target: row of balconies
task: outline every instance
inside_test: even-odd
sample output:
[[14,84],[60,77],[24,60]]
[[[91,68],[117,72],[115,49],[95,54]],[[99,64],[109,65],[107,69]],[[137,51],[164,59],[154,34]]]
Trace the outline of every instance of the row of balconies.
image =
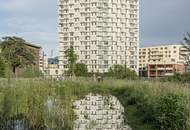
[[[79,16],[76,16],[72,18],[70,17],[66,17],[71,15],[65,15],[61,14],[61,16],[59,18],[60,22],[67,22],[65,23],[73,22],[77,22],[81,21],[88,22],[90,21],[91,22],[93,21],[105,23],[105,22],[112,23],[118,23],[118,22],[123,24],[136,23],[139,21],[137,20],[128,18],[124,17],[124,18],[117,16],[118,17],[114,17],[106,15],[106,17],[105,17],[106,19],[98,19],[101,17],[96,17],[99,15],[95,16],[90,16],[92,15],[83,17]],[[103,16],[102,18],[104,18]],[[103,21],[100,21],[101,20]],[[127,22],[129,23],[126,23]]]
[[61,25],[61,27],[59,29],[60,32],[66,32],[66,33],[68,32],[81,31],[79,32],[84,31],[86,32],[91,31],[101,31],[110,32],[114,31],[117,32],[121,32],[123,33],[128,31],[129,33],[129,31],[132,32],[136,32],[138,28],[138,26],[113,26],[111,28],[111,24],[108,25],[110,26],[99,26],[101,25],[97,26],[93,25],[88,27],[84,25],[76,26],[75,27],[76,23],[74,26],[74,23],[68,23],[70,24],[64,23],[59,25]]
[[[82,60],[81,58],[77,61],[80,61],[82,63],[87,64],[89,68],[92,68],[94,66],[105,65],[109,65],[111,66],[115,64],[119,64],[126,65],[124,64],[129,65],[137,65],[137,63],[134,58],[134,60],[127,59],[129,60],[120,59],[114,58],[116,59],[107,59],[109,58],[101,59],[96,59],[98,58],[91,59],[87,59],[83,58]],[[66,61],[65,58],[61,58],[60,60],[63,61],[64,66],[65,65],[67,65],[67,62],[64,61]]]
[[59,2],[58,6],[59,4],[59,9],[64,9],[75,10],[77,11],[83,9],[81,10],[90,11],[92,8],[92,10],[95,9],[93,10],[105,11],[105,9],[110,9],[114,12],[120,12],[127,13],[124,11],[129,10],[136,11],[138,10],[138,6],[126,4],[125,6],[120,6],[118,5],[114,6],[113,4],[103,5],[101,2],[100,5],[93,5],[93,3],[84,5],[82,3],[78,4],[72,4],[74,5],[66,4],[60,4]]
[[[111,27],[103,29],[99,27],[100,28],[92,27],[88,27],[88,28],[84,26],[80,27],[80,29],[79,31],[79,27],[74,27],[70,28],[66,27],[62,29],[59,29],[60,37],[71,37],[84,36],[84,37],[88,36],[92,36],[94,35],[98,37],[105,37],[110,38],[108,37],[115,38],[136,38],[137,40],[138,35],[136,31],[136,29],[125,30],[119,27],[117,28],[109,28]],[[74,32],[75,32],[74,35],[68,35],[73,32]],[[67,33],[64,33],[65,32]]]

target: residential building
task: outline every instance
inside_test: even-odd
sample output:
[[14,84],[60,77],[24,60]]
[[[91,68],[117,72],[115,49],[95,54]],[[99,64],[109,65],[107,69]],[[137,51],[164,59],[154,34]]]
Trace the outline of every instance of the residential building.
[[172,76],[176,73],[183,74],[185,71],[185,65],[183,64],[148,64],[147,67],[147,77],[159,77]]
[[34,44],[26,43],[25,42],[26,47],[33,53],[34,53],[34,57],[35,55],[34,60],[33,62],[35,63],[33,64],[35,68],[39,69],[40,67],[40,56],[42,48],[43,47]]
[[45,77],[48,78],[60,78],[62,74],[62,72],[59,68],[59,65],[57,64],[48,64],[46,68],[45,69]]
[[46,63],[45,60],[45,56],[46,56],[44,52],[45,51],[41,51],[40,55],[39,68],[42,73],[44,73],[45,63]]
[[139,0],[59,0],[58,4],[59,6],[59,41],[60,47],[59,56],[60,56],[59,60],[61,69],[67,70],[67,59],[64,52],[71,46],[73,46],[78,58],[78,62],[86,64],[88,67],[89,72],[101,72],[99,73],[107,72],[109,68],[116,64],[125,65],[130,68],[138,72],[138,58],[139,36]]
[[[187,49],[182,45],[178,44],[174,44],[170,45],[164,45],[147,47],[143,47],[139,49],[139,66],[140,74],[138,75],[144,75],[149,76],[154,75],[159,77],[160,76],[166,76],[174,74],[174,72],[179,73],[185,72],[185,65],[186,61],[184,56],[182,55],[187,53]],[[151,73],[155,73],[156,74],[151,74]],[[153,71],[155,72],[152,72]]]
[[[40,63],[41,65],[40,60],[40,55],[42,48],[42,47],[37,45],[26,42],[22,45],[34,56],[34,57],[33,61],[29,64],[26,65],[28,66],[20,66],[15,69],[16,76],[18,77],[22,77],[24,74],[24,73],[27,69],[31,69],[31,68],[38,71],[39,69],[40,71]],[[0,54],[2,51],[0,47],[0,49]]]
[[57,79],[61,77],[63,73],[62,72],[62,71],[59,66],[58,57],[54,57],[56,58],[45,58],[44,61],[44,76],[47,78],[52,78]]

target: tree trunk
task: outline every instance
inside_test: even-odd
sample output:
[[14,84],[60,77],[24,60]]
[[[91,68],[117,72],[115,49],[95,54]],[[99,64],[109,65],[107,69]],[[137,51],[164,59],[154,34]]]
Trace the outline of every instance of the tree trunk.
[[14,79],[16,76],[16,66],[13,66],[12,70],[13,74]]
[[16,68],[17,67],[13,66],[12,71],[15,75],[16,72]]

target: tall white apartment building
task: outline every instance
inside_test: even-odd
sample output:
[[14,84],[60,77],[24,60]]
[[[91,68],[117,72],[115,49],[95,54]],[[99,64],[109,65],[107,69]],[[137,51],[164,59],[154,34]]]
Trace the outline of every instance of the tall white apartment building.
[[59,6],[59,29],[60,59],[60,65],[64,71],[66,70],[67,60],[64,53],[70,46],[73,46],[78,57],[78,62],[86,64],[88,67],[89,72],[101,72],[99,73],[107,72],[109,68],[116,64],[125,65],[133,70],[138,71],[138,58],[139,36],[139,0],[59,0],[58,4]]
[[142,68],[146,68],[148,64],[185,64],[186,62],[185,57],[183,55],[187,54],[188,51],[187,50],[183,45],[177,44],[174,44],[170,45],[164,45],[156,46],[144,47],[139,49],[139,67]]

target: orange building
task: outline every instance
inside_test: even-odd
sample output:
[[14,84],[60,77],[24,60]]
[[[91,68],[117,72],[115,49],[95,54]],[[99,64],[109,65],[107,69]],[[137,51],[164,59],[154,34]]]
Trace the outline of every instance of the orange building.
[[179,74],[185,73],[186,68],[184,64],[148,64],[147,67],[147,77],[158,77],[171,76],[175,74],[176,73],[181,73]]

